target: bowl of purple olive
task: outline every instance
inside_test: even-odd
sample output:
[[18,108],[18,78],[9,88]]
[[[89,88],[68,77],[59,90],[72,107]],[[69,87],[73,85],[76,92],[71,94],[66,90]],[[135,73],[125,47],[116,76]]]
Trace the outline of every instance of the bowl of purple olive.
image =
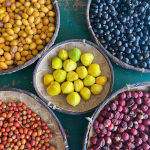
[[102,48],[105,53],[109,56],[112,61],[124,68],[141,72],[150,73],[150,33],[150,0],[88,0],[87,5],[86,13],[86,17],[88,28],[92,38],[97,45]]
[[128,85],[120,89],[115,92],[100,105],[94,113],[91,118],[88,118],[89,122],[85,132],[83,143],[83,150],[133,150],[150,150],[150,82],[135,83],[137,84]]

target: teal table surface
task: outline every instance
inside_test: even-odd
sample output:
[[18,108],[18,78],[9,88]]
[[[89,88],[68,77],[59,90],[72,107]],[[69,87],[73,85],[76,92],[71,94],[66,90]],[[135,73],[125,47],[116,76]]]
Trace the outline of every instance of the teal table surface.
[[[74,39],[84,39],[92,41],[92,40],[88,31],[85,14],[87,1],[85,0],[58,0],[59,5],[60,9],[61,23],[60,30],[57,38],[55,42],[55,44],[61,42],[65,40]],[[85,117],[89,117],[91,116],[93,112],[87,114],[76,116],[72,116],[60,113],[56,111],[54,111],[54,112],[59,119],[66,133],[69,145],[69,149],[72,150],[82,150],[82,143],[85,130],[88,122],[85,118]],[[37,95],[34,89],[32,80],[33,74],[34,69],[37,62],[35,62],[35,63],[28,67],[24,69],[14,73],[6,75],[0,76],[0,87],[9,87],[16,88],[29,91],[30,92]],[[138,72],[132,71],[126,69],[116,65],[116,64],[112,63],[114,72],[114,84],[112,92],[126,85],[126,84],[130,84],[138,82],[150,81],[150,74],[146,74]]]

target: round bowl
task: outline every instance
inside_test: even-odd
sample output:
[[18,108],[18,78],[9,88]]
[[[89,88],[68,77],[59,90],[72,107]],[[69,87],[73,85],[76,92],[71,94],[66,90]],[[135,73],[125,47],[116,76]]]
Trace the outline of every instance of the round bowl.
[[90,121],[89,122],[86,129],[83,141],[83,145],[82,150],[87,150],[91,145],[91,140],[90,142],[91,137],[95,136],[96,135],[98,134],[94,131],[93,127],[93,123],[97,118],[102,110],[103,110],[104,106],[106,105],[113,100],[114,100],[119,97],[118,96],[118,95],[123,92],[128,91],[135,91],[139,90],[146,91],[150,91],[150,82],[140,82],[142,83],[137,83],[129,85],[127,85],[120,89],[115,92],[108,97],[99,107],[99,108],[96,109],[91,118],[86,118]]
[[[98,46],[91,42],[79,39],[72,39],[74,40],[65,41],[58,44],[52,47],[42,56],[38,62],[34,71],[33,77],[33,81],[34,87],[37,93],[42,100],[50,107],[57,110],[57,111],[68,114],[74,115],[87,113],[93,110],[103,101],[104,101],[107,96],[111,92],[113,85],[113,80],[114,82],[113,75],[113,69],[111,64],[108,58]],[[50,96],[46,91],[46,87],[43,82],[44,75],[50,73],[48,74],[52,74],[54,70],[51,68],[52,64],[51,64],[53,57],[56,57],[62,49],[64,49],[68,51],[72,49],[75,48],[79,48],[83,54],[88,52],[93,54],[95,58],[94,57],[93,63],[98,63],[100,66],[102,74],[100,75],[105,76],[108,78],[108,82],[104,85],[104,88],[102,92],[98,95],[91,95],[91,98],[87,101],[81,99],[81,101],[78,105],[74,107],[70,105],[66,102],[66,95],[62,94],[62,93],[56,96]]]
[[112,55],[109,51],[106,50],[95,35],[94,31],[93,30],[90,22],[89,13],[90,7],[92,0],[88,0],[87,2],[86,15],[86,19],[88,27],[88,29],[93,40],[106,54],[113,62],[122,67],[127,69],[136,71],[144,73],[150,73],[150,69],[147,69],[135,67],[131,65],[127,64],[120,60],[116,57]]
[[6,103],[11,102],[18,102],[20,101],[27,105],[27,107],[28,107],[42,118],[42,120],[46,122],[49,127],[52,131],[54,136],[51,140],[50,142],[56,147],[56,150],[69,150],[66,136],[63,128],[61,124],[58,119],[50,108],[39,98],[31,93],[19,89],[9,88],[0,88],[0,100],[1,100]]
[[49,42],[43,49],[44,50],[42,50],[35,56],[30,60],[26,62],[22,65],[18,66],[15,66],[15,67],[11,69],[5,70],[0,71],[0,75],[9,74],[11,74],[12,73],[20,70],[23,69],[32,64],[44,54],[54,43],[57,37],[59,31],[60,25],[60,13],[58,3],[54,0],[52,0],[53,5],[54,9],[55,14],[56,12],[56,16],[55,19],[56,17],[55,26],[56,28],[53,36]]

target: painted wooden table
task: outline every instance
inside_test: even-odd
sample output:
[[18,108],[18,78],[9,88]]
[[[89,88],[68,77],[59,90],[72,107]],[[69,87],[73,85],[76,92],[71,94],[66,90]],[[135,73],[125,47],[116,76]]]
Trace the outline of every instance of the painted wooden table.
[[[56,41],[55,44],[65,40],[74,39],[86,39],[92,41],[92,40],[88,31],[86,21],[85,15],[86,5],[86,0],[58,0],[60,9],[61,23],[60,30]],[[82,150],[82,143],[85,129],[88,121],[84,118],[92,115],[92,112],[84,115],[76,116],[71,116],[59,113],[59,112],[54,111],[54,112],[57,116],[62,124],[66,132],[70,149],[71,150]],[[17,88],[29,91],[35,94],[36,94],[35,90],[34,89],[32,80],[32,76],[36,63],[35,61],[35,63],[28,67],[18,72],[7,75],[0,76],[0,87],[10,87]],[[113,63],[114,75],[114,84],[113,91],[114,91],[128,84],[136,83],[137,82],[150,81],[150,74],[146,74],[133,71],[127,70],[118,66]]]

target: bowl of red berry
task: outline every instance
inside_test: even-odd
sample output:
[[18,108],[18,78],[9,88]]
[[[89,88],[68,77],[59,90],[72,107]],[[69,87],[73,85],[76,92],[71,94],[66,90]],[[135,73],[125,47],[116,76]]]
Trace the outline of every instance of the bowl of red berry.
[[149,52],[150,44],[150,33],[150,1],[148,0],[88,0],[87,5],[86,13],[86,17],[88,28],[92,38],[98,46],[102,48],[105,53],[109,56],[112,61],[118,65],[127,69],[143,72],[150,73],[150,50]]
[[65,133],[59,121],[51,109],[36,96],[28,92],[22,90],[9,88],[0,88],[0,149],[6,150],[13,150],[11,149],[18,150],[61,150],[69,150]]
[[150,111],[150,82],[135,83],[137,84],[128,85],[120,89],[113,93],[110,97],[106,99],[94,113],[91,118],[88,118],[89,122],[86,130],[83,142],[83,150],[133,150],[131,149],[138,150],[149,150],[150,148]]

